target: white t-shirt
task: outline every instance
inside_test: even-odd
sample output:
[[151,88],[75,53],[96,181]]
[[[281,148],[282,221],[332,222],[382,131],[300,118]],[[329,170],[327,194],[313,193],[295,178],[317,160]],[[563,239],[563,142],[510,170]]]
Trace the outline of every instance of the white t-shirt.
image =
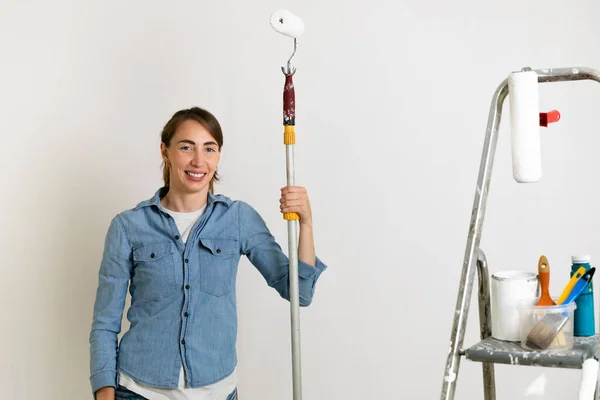
[[[236,370],[231,374],[222,380],[213,384],[197,388],[190,388],[185,386],[185,373],[182,365],[180,371],[178,388],[174,389],[166,389],[156,388],[137,382],[126,374],[119,372],[119,384],[136,393],[150,400],[225,400],[229,394],[233,392],[237,384]],[[172,211],[165,208],[165,211],[172,216],[176,224],[183,242],[186,243],[189,234],[196,223],[204,213],[206,206],[197,211],[186,213]]]

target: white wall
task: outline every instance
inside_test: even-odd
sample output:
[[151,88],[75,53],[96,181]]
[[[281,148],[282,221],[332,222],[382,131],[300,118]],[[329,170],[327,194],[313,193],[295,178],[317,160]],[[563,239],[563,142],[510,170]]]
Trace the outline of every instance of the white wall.
[[[226,133],[219,191],[255,205],[285,249],[287,236],[278,208],[279,188],[285,184],[285,156],[281,132],[282,66],[287,61],[293,42],[270,29],[267,19],[276,8],[286,8],[303,18],[307,26],[294,62],[297,106],[297,183],[308,187],[313,206],[317,252],[330,267],[319,283],[314,303],[301,314],[304,398],[313,399],[435,398],[439,396],[490,101],[496,86],[512,71],[528,65],[534,68],[581,66],[600,68],[598,12],[600,3],[590,0],[567,3],[556,0],[486,2],[429,0],[413,1],[128,1],[3,1],[0,5],[0,128],[2,132],[0,167],[3,172],[0,300],[2,305],[0,384],[3,399],[80,399],[89,396],[88,337],[104,235],[111,217],[151,196],[160,184],[159,131],[175,110],[197,104],[216,113]],[[571,251],[589,252],[600,263],[598,187],[596,183],[600,87],[589,81],[541,86],[542,109],[560,109],[563,120],[543,133],[544,180],[535,185],[518,185],[511,178],[507,111],[502,123],[482,243],[492,271],[511,268],[535,270],[540,253],[549,256],[552,272],[551,289],[555,295],[567,281]],[[244,259],[238,275],[240,384],[241,398],[269,400],[291,399],[291,371],[288,304],[266,286],[257,271]],[[524,388],[543,371],[549,379],[547,399],[574,398],[580,372],[497,366],[498,398],[524,399]],[[481,399],[481,366],[462,360],[456,399]],[[478,337],[475,295],[466,340],[471,345]]]

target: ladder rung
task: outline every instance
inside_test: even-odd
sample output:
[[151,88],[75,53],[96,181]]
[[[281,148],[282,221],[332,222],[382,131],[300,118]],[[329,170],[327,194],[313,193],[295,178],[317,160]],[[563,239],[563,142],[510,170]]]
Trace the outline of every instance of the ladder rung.
[[501,341],[490,337],[467,349],[465,353],[466,358],[472,361],[479,362],[485,362],[499,364],[510,364],[515,365],[581,369],[584,361],[597,353],[599,349],[599,334],[591,337],[575,337],[573,349],[561,351],[528,351],[521,348],[520,343]]

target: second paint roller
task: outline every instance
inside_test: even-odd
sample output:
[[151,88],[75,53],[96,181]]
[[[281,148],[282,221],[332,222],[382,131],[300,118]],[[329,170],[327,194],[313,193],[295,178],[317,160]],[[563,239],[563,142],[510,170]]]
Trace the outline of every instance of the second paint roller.
[[540,115],[538,101],[539,97],[538,90],[538,77],[535,71],[529,70],[524,70],[519,72],[513,72],[508,78],[510,109],[511,141],[513,178],[520,183],[530,183],[539,181],[542,175],[541,160],[540,127]]

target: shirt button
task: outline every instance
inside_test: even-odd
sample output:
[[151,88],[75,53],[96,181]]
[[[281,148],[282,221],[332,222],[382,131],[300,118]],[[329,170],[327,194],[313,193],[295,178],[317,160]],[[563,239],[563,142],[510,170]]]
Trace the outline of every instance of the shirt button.
[[180,236],[178,235],[176,235],[175,238],[177,240],[179,240]]
[[221,249],[217,249],[216,251],[217,253],[221,253]]
[[188,317],[189,315],[188,311],[187,313],[186,311],[184,314],[185,317]]
[[188,263],[190,261],[187,259],[185,259],[185,263]]
[[155,254],[153,253],[151,253],[150,257],[153,258],[155,258]]
[[183,345],[185,345],[185,341],[183,338],[181,341],[182,346]]
[[186,289],[190,289],[190,285],[186,285],[185,287]]

